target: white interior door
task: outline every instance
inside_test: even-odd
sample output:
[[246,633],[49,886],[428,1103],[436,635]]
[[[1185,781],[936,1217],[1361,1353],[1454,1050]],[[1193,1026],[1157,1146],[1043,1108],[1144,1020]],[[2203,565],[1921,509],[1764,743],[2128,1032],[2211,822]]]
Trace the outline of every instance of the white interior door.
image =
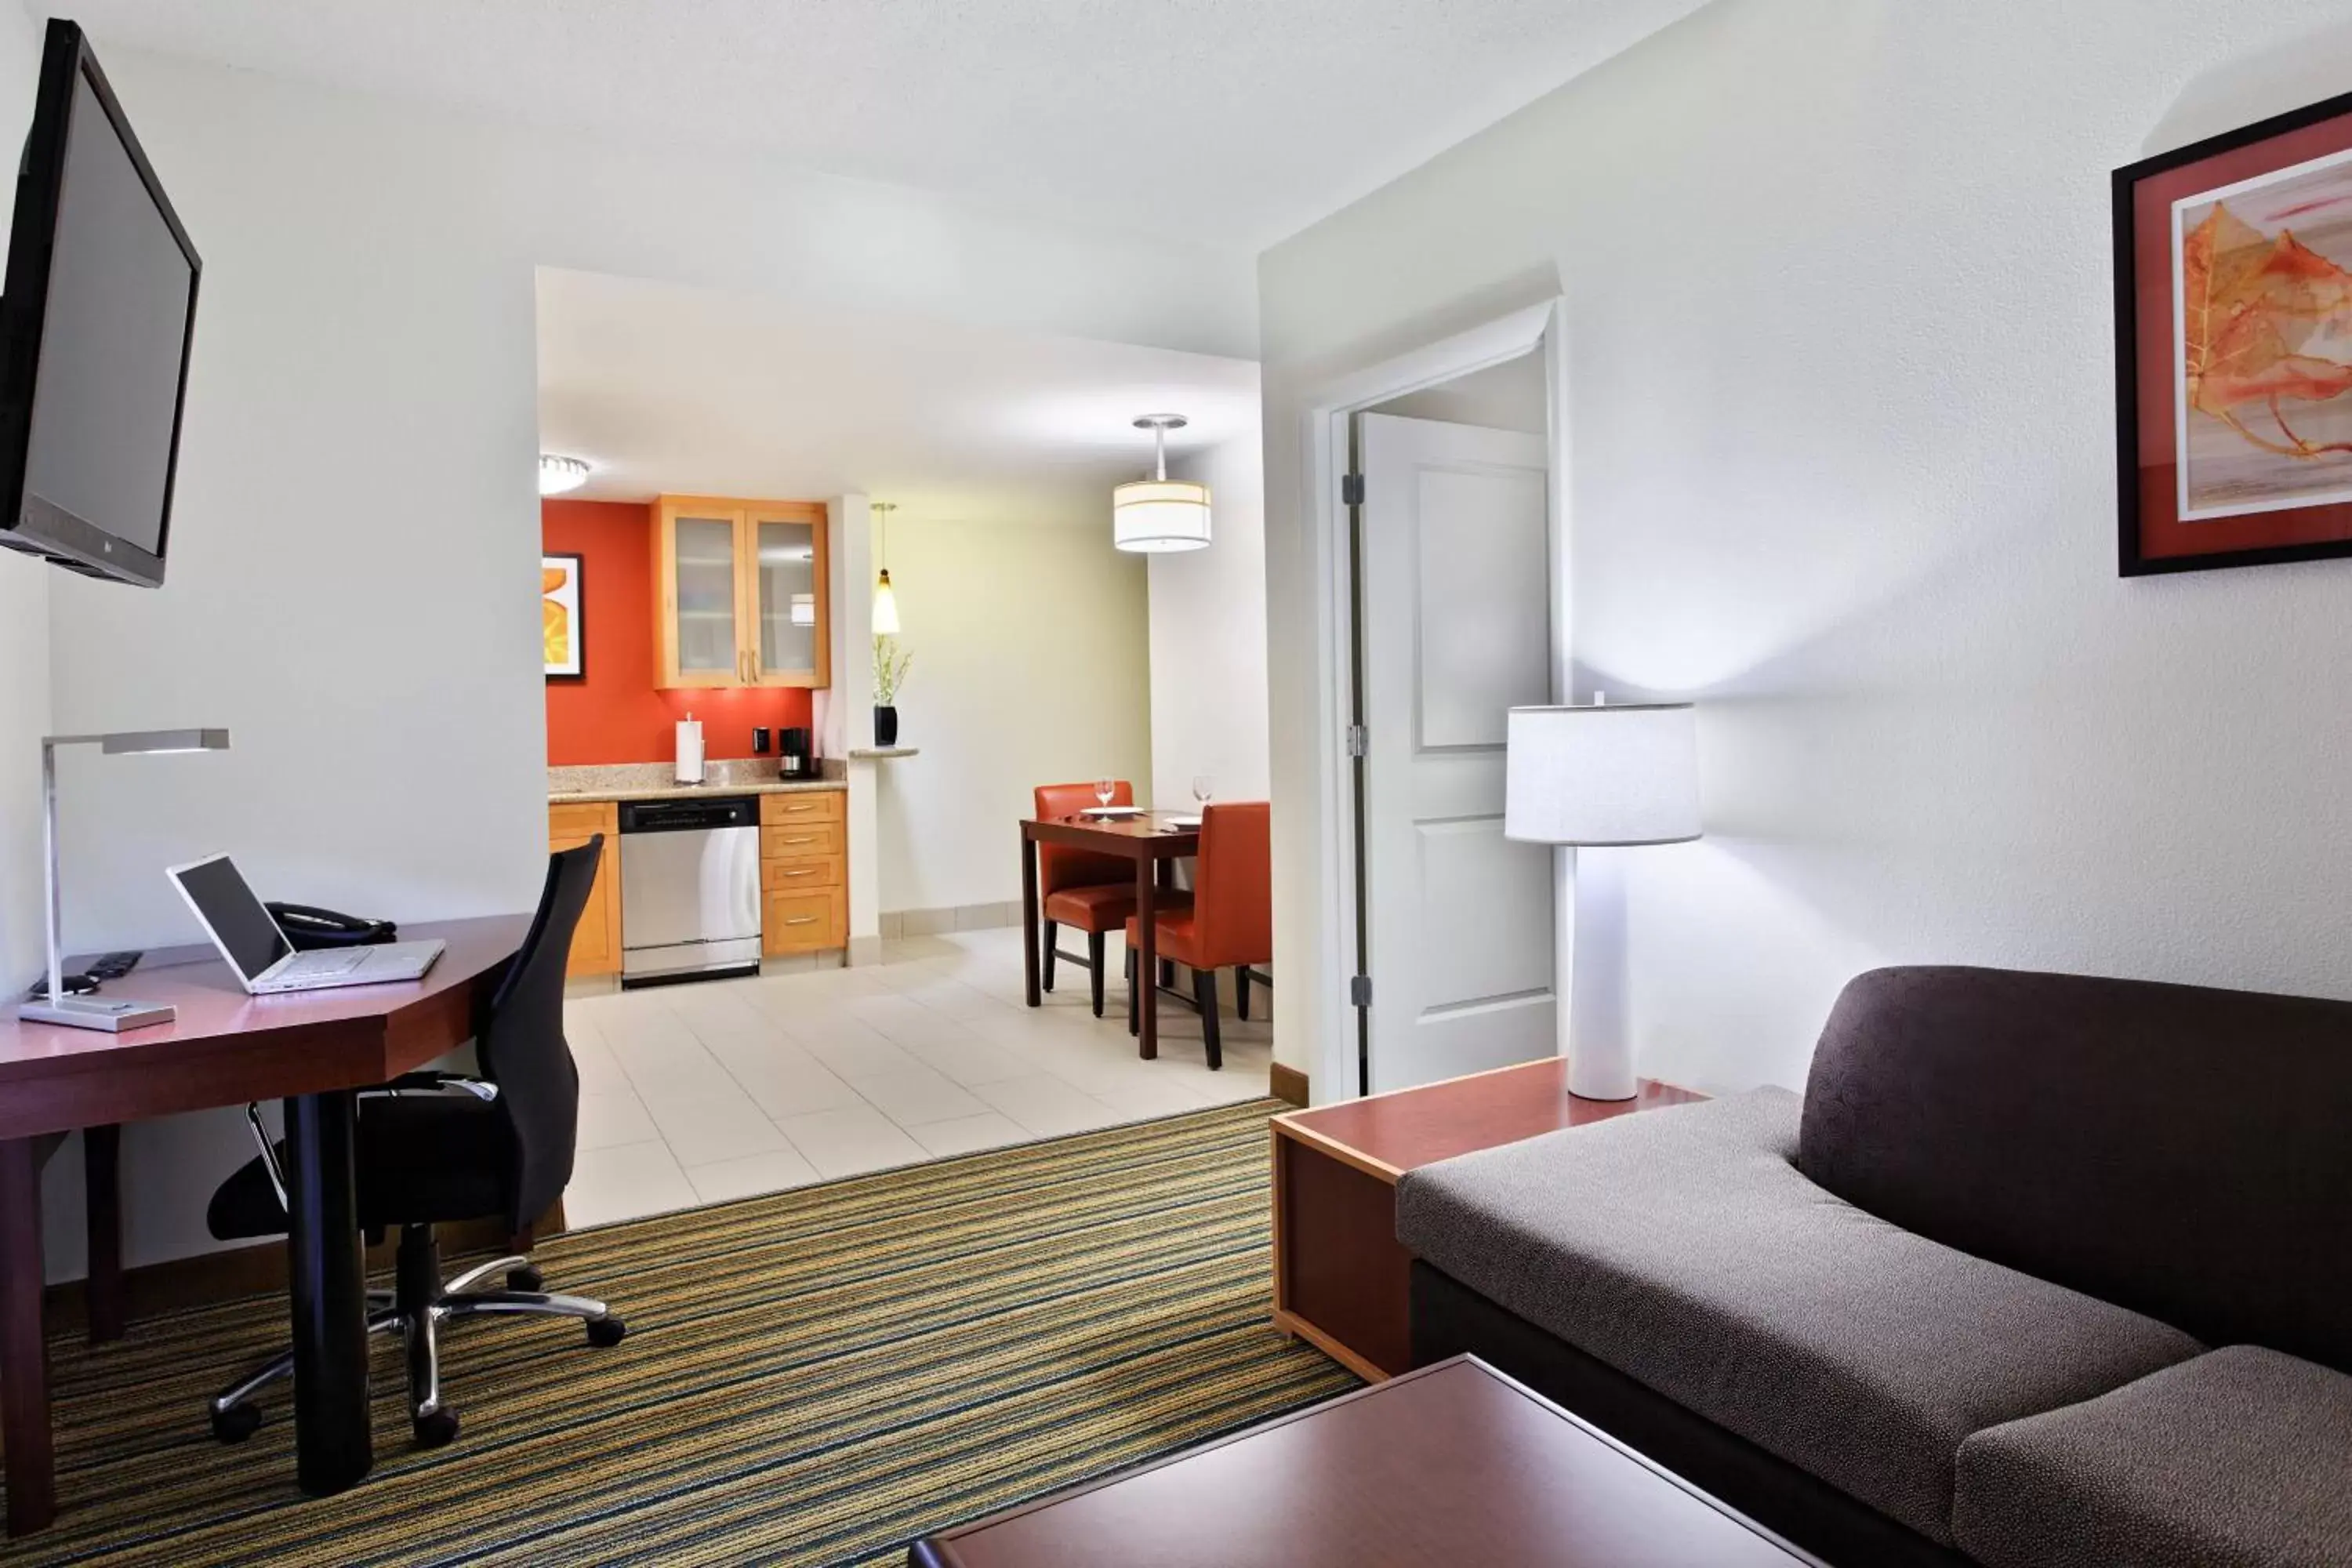
[[1363,818],[1370,1089],[1374,1093],[1536,1058],[1556,1051],[1553,863],[1550,849],[1503,837],[1506,710],[1551,700],[1550,576],[1546,445],[1540,436],[1367,413],[1358,417],[1358,452],[1362,477],[1360,620],[1367,769]]

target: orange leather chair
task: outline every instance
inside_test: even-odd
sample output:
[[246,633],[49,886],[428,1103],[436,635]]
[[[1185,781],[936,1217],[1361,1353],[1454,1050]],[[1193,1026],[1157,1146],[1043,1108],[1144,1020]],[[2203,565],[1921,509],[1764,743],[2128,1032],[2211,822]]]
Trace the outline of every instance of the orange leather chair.
[[[1191,907],[1156,910],[1156,956],[1183,963],[1194,973],[1194,1003],[1201,1016],[1208,1066],[1221,1068],[1217,970],[1229,967],[1237,970],[1237,1011],[1246,1020],[1252,965],[1271,963],[1270,805],[1263,801],[1209,805],[1203,811]],[[1130,1031],[1137,1029],[1139,986],[1133,958],[1139,938],[1139,923],[1131,913],[1126,922]]]
[[[1105,937],[1122,927],[1136,910],[1134,863],[1127,859],[1042,842],[1037,848],[1043,942],[1041,984],[1045,992],[1053,991],[1057,957],[1091,970],[1093,1012],[1097,1018],[1104,1015]],[[1093,784],[1084,783],[1037,786],[1034,792],[1036,820],[1065,819],[1098,805]],[[1058,929],[1066,924],[1087,934],[1087,958],[1057,952]],[[1110,805],[1132,805],[1133,789],[1128,781],[1118,781]]]

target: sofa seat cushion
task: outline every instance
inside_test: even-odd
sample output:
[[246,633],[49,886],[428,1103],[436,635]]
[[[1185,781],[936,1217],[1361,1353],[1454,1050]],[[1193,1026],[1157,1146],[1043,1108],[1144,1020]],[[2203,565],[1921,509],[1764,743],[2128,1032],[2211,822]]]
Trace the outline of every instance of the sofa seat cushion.
[[2095,1396],[2200,1352],[2190,1337],[2149,1319],[1941,1246],[1879,1220],[1815,1186],[1795,1170],[1801,1102],[1786,1090],[1768,1089],[1703,1104],[1647,1112],[1470,1154],[1407,1173],[1398,1186],[1398,1237],[1408,1250],[1483,1295],[1691,1410],[1937,1542],[1949,1543],[1955,1456],[1970,1432]]
[[2119,1563],[2149,1568],[2333,1568],[2352,1563],[2352,1377],[2277,1352],[2237,1345],[2168,1368],[2083,1404],[1991,1427],[1966,1439],[1958,1458],[1954,1523],[1958,1544],[1990,1568],[2096,1568]]

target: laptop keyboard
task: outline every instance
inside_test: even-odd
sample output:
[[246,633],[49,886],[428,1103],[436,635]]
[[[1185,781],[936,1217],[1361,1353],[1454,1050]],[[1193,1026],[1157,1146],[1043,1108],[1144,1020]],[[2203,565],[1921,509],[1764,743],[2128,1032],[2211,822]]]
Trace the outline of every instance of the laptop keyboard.
[[351,973],[367,960],[364,952],[320,950],[298,954],[273,978],[279,980],[304,979],[339,975]]

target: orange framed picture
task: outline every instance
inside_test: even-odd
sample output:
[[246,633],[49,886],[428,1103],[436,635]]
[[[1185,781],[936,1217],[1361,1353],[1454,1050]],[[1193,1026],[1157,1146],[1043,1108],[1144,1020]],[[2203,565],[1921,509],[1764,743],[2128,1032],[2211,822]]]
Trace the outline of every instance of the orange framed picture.
[[2118,371],[2120,570],[2126,576],[2352,555],[2352,95],[2346,95],[2136,163],[2114,175]]
[[575,554],[546,554],[542,556],[542,626],[546,679],[551,681],[585,679],[585,651],[582,556]]

